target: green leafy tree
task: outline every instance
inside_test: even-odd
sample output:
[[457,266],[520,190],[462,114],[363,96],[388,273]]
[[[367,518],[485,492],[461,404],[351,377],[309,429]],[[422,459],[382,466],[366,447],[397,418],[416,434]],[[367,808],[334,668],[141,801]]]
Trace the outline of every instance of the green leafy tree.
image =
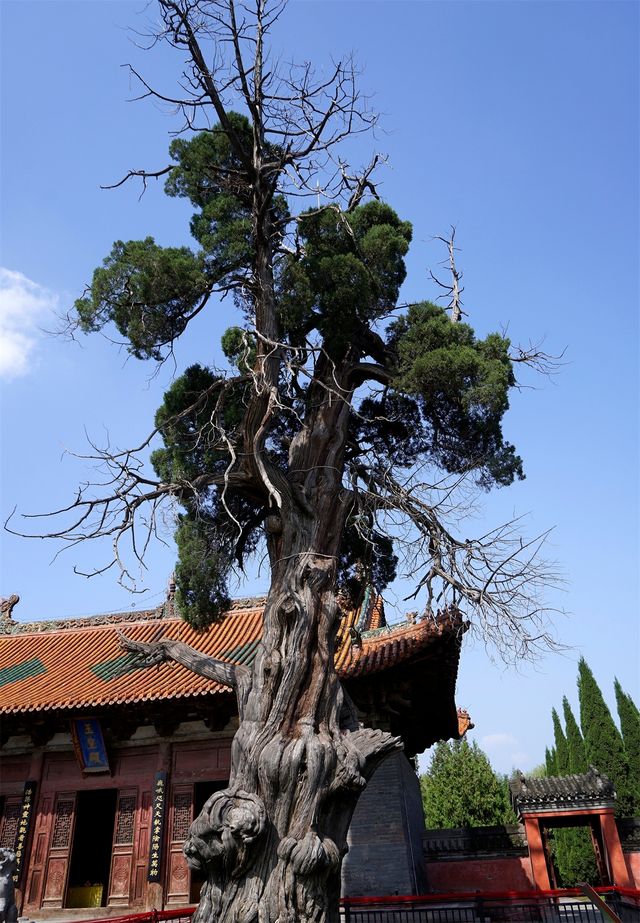
[[440,742],[435,745],[429,769],[420,779],[424,810],[427,827],[436,828],[489,826],[504,824],[515,824],[517,820],[510,803],[507,779],[495,773],[486,755],[474,741],[471,745],[465,739],[461,741]]
[[640,713],[631,696],[624,692],[617,678],[614,683],[618,715],[625,753],[628,761],[630,786],[633,799],[633,811],[635,815],[640,814]]
[[617,810],[620,815],[627,816],[633,812],[633,802],[629,777],[629,766],[621,734],[615,724],[599,687],[588,664],[581,657],[578,668],[578,688],[580,707],[580,720],[588,762],[610,778],[615,787],[617,796]]
[[[237,691],[240,725],[233,744],[229,786],[196,821],[186,848],[190,861],[207,872],[196,922],[253,919],[319,921],[336,918],[346,831],[359,794],[379,762],[401,744],[388,734],[361,727],[333,666],[341,600],[357,605],[367,583],[383,589],[395,576],[399,556],[408,556],[423,606],[460,606],[472,626],[507,658],[529,656],[551,641],[537,595],[550,570],[537,556],[540,540],[523,541],[512,522],[475,538],[456,533],[470,491],[504,487],[523,477],[522,459],[503,434],[503,421],[516,380],[515,364],[546,364],[540,351],[517,349],[498,332],[481,338],[463,322],[451,239],[451,302],[447,309],[426,299],[404,308],[400,295],[412,226],[379,198],[375,183],[376,155],[362,171],[349,167],[337,145],[376,122],[355,84],[356,69],[347,57],[328,77],[315,77],[312,68],[270,61],[266,38],[281,12],[281,1],[260,0],[253,8],[227,0],[158,0],[157,43],[167,43],[186,64],[175,105],[186,121],[169,148],[169,165],[153,173],[135,169],[125,179],[165,177],[165,192],[190,204],[192,247],[162,247],[152,237],[115,243],[73,311],[72,324],[89,333],[115,326],[136,358],[159,363],[172,353],[175,342],[202,312],[219,311],[221,295],[237,307],[237,322],[224,335],[221,352],[203,337],[201,361],[187,369],[168,390],[144,448],[152,446],[153,476],[137,451],[98,451],[98,461],[111,472],[110,489],[85,488],[62,514],[72,517],[49,535],[71,541],[107,536],[125,581],[130,575],[125,546],[130,539],[135,564],[154,533],[163,504],[178,504],[176,581],[179,610],[197,629],[222,616],[228,604],[230,580],[257,554],[267,559],[271,577],[261,642],[252,667],[229,665],[173,642],[125,643],[146,665],[172,659]],[[145,96],[167,99],[145,83]]]

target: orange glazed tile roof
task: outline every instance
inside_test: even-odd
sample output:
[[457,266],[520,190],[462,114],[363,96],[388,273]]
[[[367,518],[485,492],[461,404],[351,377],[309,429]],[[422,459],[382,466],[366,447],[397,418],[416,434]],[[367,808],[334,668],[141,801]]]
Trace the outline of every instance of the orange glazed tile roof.
[[[3,623],[4,634],[0,634],[0,715],[109,706],[228,693],[228,688],[199,676],[174,662],[142,669],[135,666],[133,656],[120,649],[118,630],[122,630],[132,639],[149,642],[164,637],[179,640],[219,659],[237,663],[251,663],[262,634],[263,599],[238,603],[225,617],[204,632],[196,632],[174,614],[170,604],[156,610],[51,623]],[[459,616],[444,613],[441,619],[387,626],[379,599],[364,600],[363,610],[345,613],[339,633],[335,661],[340,676],[350,678],[386,670],[419,657],[439,637],[459,628]]]

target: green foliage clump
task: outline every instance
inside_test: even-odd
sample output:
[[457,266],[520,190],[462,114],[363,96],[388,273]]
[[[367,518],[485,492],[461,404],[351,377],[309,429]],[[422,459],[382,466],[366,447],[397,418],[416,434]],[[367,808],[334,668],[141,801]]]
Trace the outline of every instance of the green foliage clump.
[[363,523],[352,517],[347,522],[342,544],[338,569],[338,585],[342,594],[355,609],[359,606],[367,587],[379,588],[388,586],[395,578],[398,560],[393,551],[392,539],[376,530],[369,518]]
[[439,742],[435,745],[430,767],[420,780],[426,824],[428,828],[474,827],[518,823],[510,803],[507,779],[496,774],[491,766],[488,758],[475,741],[471,745],[464,739],[460,741]]
[[323,335],[326,350],[338,359],[369,329],[370,323],[382,317],[395,307],[400,287],[406,275],[404,260],[412,235],[411,223],[401,221],[395,212],[387,205],[378,201],[373,201],[357,207],[348,216],[336,208],[312,211],[301,217],[298,227],[300,255],[292,255],[285,262],[279,283],[278,308],[281,323],[294,342],[314,328]]
[[[243,166],[227,132],[217,125],[210,131],[201,132],[189,139],[177,138],[170,145],[170,155],[176,164],[170,172],[165,184],[165,191],[169,196],[187,198],[197,209],[190,222],[191,235],[201,245],[208,278],[218,284],[232,273],[245,271],[251,264],[253,243],[253,230],[251,212],[252,193],[250,185],[241,181]],[[228,115],[230,127],[246,150],[252,150],[251,127],[247,118],[231,111]],[[271,207],[271,217],[276,227],[287,214],[286,202],[282,196],[274,196]]]
[[391,344],[397,355],[397,370],[393,385],[399,390],[417,398],[425,425],[424,438],[431,456],[448,472],[461,472],[471,469],[479,470],[478,480],[486,489],[493,484],[508,485],[516,478],[524,478],[522,462],[512,445],[504,441],[500,424],[509,405],[508,392],[515,382],[512,364],[508,356],[509,340],[493,333],[484,340],[477,340],[471,327],[463,323],[452,324],[445,310],[429,301],[413,305],[392,325]]
[[207,292],[203,256],[195,254],[188,248],[164,248],[157,245],[151,236],[141,241],[115,242],[110,254],[94,272],[92,282],[85,296],[74,303],[80,328],[85,332],[98,331],[111,321],[129,342],[129,351],[138,358],[161,359],[163,354],[162,349],[173,342],[184,330],[190,317]]
[[215,375],[208,369],[196,364],[188,368],[171,386],[165,394],[163,403],[156,413],[155,424],[165,442],[165,448],[156,450],[151,457],[151,462],[159,477],[166,482],[192,481],[205,472],[216,473],[223,469],[225,455],[218,446],[212,448],[211,421],[215,417],[223,378]]
[[[238,524],[255,521],[257,507],[231,489],[224,490],[223,476],[229,462],[225,445],[219,438],[219,425],[231,437],[242,420],[244,389],[238,383],[224,402],[219,399],[225,380],[202,366],[193,365],[173,383],[156,415],[155,421],[165,446],[152,452],[151,461],[158,477],[181,488],[175,492],[185,511],[181,514],[175,535],[178,551],[178,563],[176,567],[176,599],[179,609],[192,626],[202,628],[220,616],[229,606],[228,580],[233,566],[238,560]],[[255,538],[247,535],[241,549],[254,548]]]
[[224,546],[212,545],[212,531],[208,526],[206,519],[181,517],[175,536],[178,552],[178,562],[175,569],[176,587],[176,602],[180,611],[184,613],[189,624],[196,629],[203,629],[227,610],[230,604],[227,582],[227,576],[229,569],[229,554],[225,552]]

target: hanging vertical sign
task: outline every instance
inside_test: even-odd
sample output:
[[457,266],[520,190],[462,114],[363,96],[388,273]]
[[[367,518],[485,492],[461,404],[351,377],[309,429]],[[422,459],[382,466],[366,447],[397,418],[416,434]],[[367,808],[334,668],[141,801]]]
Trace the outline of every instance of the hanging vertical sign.
[[19,883],[23,862],[25,852],[32,820],[37,784],[35,781],[27,781],[24,786],[22,802],[20,815],[14,850],[15,854],[16,867],[13,876],[14,883]]
[[163,837],[166,808],[167,771],[159,771],[155,775],[152,803],[152,809],[150,843],[148,875],[148,881],[156,883],[161,882],[161,869]]
[[83,773],[101,773],[110,771],[106,749],[99,720],[93,717],[71,720],[72,734],[75,754]]

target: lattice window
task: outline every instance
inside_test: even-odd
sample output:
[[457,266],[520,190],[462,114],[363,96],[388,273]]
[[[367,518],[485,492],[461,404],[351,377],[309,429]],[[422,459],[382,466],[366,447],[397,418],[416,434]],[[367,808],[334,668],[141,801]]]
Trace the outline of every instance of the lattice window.
[[177,793],[174,797],[174,809],[173,840],[183,840],[187,837],[191,821],[191,813],[192,809],[190,793]]
[[135,810],[136,806],[136,795],[121,796],[118,803],[118,811],[117,824],[115,838],[115,844],[122,845],[132,844],[134,840]]
[[52,848],[64,848],[69,846],[71,841],[72,824],[74,805],[74,801],[59,801],[56,807],[56,815],[52,838]]
[[14,849],[21,812],[21,804],[6,805],[4,814],[0,823],[0,848]]

